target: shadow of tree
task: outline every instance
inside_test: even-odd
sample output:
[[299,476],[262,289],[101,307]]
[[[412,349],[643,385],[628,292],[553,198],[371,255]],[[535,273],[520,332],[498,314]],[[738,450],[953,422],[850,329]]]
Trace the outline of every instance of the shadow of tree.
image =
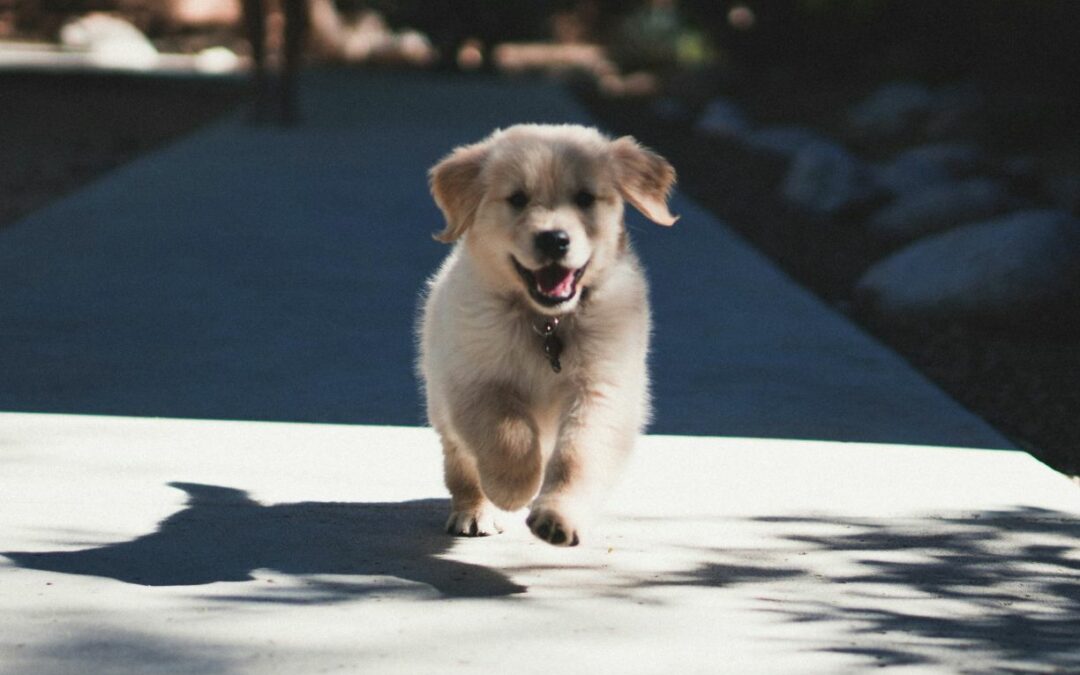
[[[829,574],[827,570],[806,570],[837,586],[829,598],[795,603],[775,610],[798,622],[843,622],[853,635],[868,638],[864,643],[828,646],[827,651],[871,656],[887,666],[937,661],[935,647],[953,654],[980,653],[1024,669],[1030,663],[1080,669],[1080,522],[1074,515],[1035,508],[1021,508],[923,520],[881,520],[814,518],[763,518],[756,521],[809,530],[782,536],[789,541],[808,547],[807,559],[815,553],[838,554],[864,571],[852,574]],[[851,532],[835,535],[837,525]],[[829,534],[813,534],[823,526]]]
[[228,643],[202,643],[140,629],[127,629],[106,625],[105,620],[93,624],[76,622],[66,624],[63,634],[5,655],[2,673],[49,673],[56,675],[67,673],[138,673],[142,675],[225,675],[242,671],[237,666],[244,662],[244,651]]
[[[587,582],[588,593],[614,599],[665,602],[651,590],[674,587],[719,593],[748,593],[758,610],[794,623],[816,623],[830,628],[808,633],[812,650],[870,658],[880,665],[930,664],[958,670],[1025,671],[1055,669],[1080,672],[1080,520],[1073,514],[1032,507],[921,518],[761,517],[737,521],[740,541],[761,541],[751,547],[715,547],[733,522],[710,518],[694,519],[687,531],[711,546],[689,545],[685,536],[627,553],[629,564],[617,565],[605,557],[594,566],[599,575]],[[507,574],[543,573],[541,586],[582,588],[582,573],[594,569],[591,563],[528,566],[498,570],[445,558],[452,541],[436,527],[448,507],[445,500],[374,503],[307,502],[263,505],[234,488],[173,482],[188,495],[188,506],[162,521],[154,532],[131,540],[83,550],[2,553],[23,568],[104,577],[135,584],[169,586],[252,580],[254,570],[267,569],[294,576],[288,584],[262,585],[216,599],[271,603],[331,603],[378,594],[436,591],[448,597],[505,597],[527,591]],[[614,529],[635,533],[643,518],[615,519]]]
[[169,483],[188,494],[187,507],[162,521],[155,532],[124,542],[76,551],[0,553],[23,568],[110,578],[128,583],[155,586],[199,585],[222,581],[249,581],[255,569],[269,569],[292,575],[342,575],[358,579],[306,580],[303,587],[231,598],[248,601],[299,603],[336,602],[376,592],[401,590],[401,586],[388,585],[377,578],[388,577],[429,585],[445,596],[462,597],[506,596],[527,590],[495,570],[441,557],[453,541],[436,527],[449,508],[446,500],[433,499],[394,503],[343,503],[309,502],[263,505],[251,499],[246,492],[232,488],[190,483]]
[[657,582],[658,586],[701,586],[713,588],[724,588],[737,585],[768,582],[795,578],[805,576],[806,572],[800,569],[770,565],[757,566],[748,564],[736,564],[725,562],[706,562],[674,579]]

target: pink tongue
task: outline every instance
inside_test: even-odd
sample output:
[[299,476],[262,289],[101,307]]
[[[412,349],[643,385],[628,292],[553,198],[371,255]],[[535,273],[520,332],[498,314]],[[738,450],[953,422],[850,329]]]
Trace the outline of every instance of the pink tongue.
[[557,265],[552,265],[534,272],[540,291],[545,295],[555,297],[566,297],[572,293],[574,280],[574,271]]

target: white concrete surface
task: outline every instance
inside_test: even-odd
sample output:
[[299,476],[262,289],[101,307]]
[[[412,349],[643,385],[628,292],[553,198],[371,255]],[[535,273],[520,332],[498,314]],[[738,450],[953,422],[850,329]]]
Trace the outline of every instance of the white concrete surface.
[[441,533],[446,505],[437,440],[421,428],[173,420],[0,413],[0,673],[449,673],[855,672],[882,665],[904,666],[904,672],[1076,671],[1080,666],[1076,627],[1080,622],[1080,489],[1022,452],[729,438],[647,436],[600,523],[579,549],[556,549],[531,538],[517,513],[504,536],[457,540]]

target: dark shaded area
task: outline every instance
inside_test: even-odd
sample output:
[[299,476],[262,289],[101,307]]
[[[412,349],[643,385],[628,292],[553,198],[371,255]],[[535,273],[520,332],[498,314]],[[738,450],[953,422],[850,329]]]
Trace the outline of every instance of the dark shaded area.
[[[453,147],[519,120],[588,122],[583,113],[555,85],[481,77],[333,71],[310,73],[309,115],[302,129],[281,130],[226,124],[146,158],[97,187],[90,187],[7,230],[0,256],[8,320],[0,332],[5,348],[0,358],[0,409],[32,412],[416,425],[424,419],[411,364],[416,354],[411,337],[418,292],[447,249],[429,238],[442,218],[428,195],[424,171]],[[657,401],[656,432],[1000,447],[1002,440],[975,420],[940,419],[937,404],[899,389],[875,388],[871,416],[852,415],[846,400],[809,392],[846,391],[845,378],[865,371],[843,354],[821,353],[842,371],[822,388],[820,353],[784,352],[787,363],[756,363],[762,342],[746,343],[744,326],[755,320],[760,282],[758,261],[740,270],[737,250],[728,264],[717,264],[732,239],[707,219],[693,218],[673,230],[630,223],[653,285],[658,330],[653,371]],[[805,335],[803,324],[782,314],[762,327],[771,351]],[[700,297],[681,290],[713,287],[738,297],[702,322]],[[778,298],[796,311],[816,315],[817,305],[797,293]],[[861,352],[862,338],[837,321],[852,348]],[[923,386],[901,368],[898,378]],[[827,334],[813,339],[829,345]]]
[[244,90],[239,81],[208,78],[168,78],[124,75],[96,76],[9,72],[0,72],[0,138],[0,228],[8,225],[29,212],[72,191],[108,171],[196,129],[231,109],[242,99]]
[[[299,302],[281,300],[294,281],[285,270],[260,269],[258,257],[277,245],[236,203],[221,207],[223,241],[245,252],[187,265],[162,238],[163,261],[148,279],[163,280],[167,269],[191,279],[222,269],[245,284],[237,294],[207,283],[205,299],[178,299],[200,310],[150,311],[175,299],[130,300],[123,321],[114,321],[93,361],[71,356],[70,346],[85,343],[99,318],[74,318],[66,308],[44,312],[53,318],[19,324],[2,338],[17,343],[11,363],[40,362],[32,379],[13,369],[0,406],[4,409],[343,422],[419,423],[423,415],[408,368],[414,353],[407,339],[415,291],[443,251],[420,234],[380,239],[377,254],[363,256],[368,243],[355,234],[357,216],[321,212],[321,195],[360,175],[389,176],[387,167],[359,160],[293,202],[312,200],[313,225],[333,219],[326,242],[292,233],[286,245],[305,276],[340,266],[340,271]],[[917,75],[936,83],[967,75],[998,87],[988,92],[1000,117],[986,137],[1012,139],[1022,130],[1031,138],[1071,119],[1060,78],[1077,61],[1065,28],[1077,12],[1058,2],[1046,3],[1039,12],[1005,3],[982,4],[765,2],[748,2],[758,17],[753,31],[737,31],[728,24],[725,3],[678,2],[685,19],[708,30],[728,54],[722,68],[670,74],[667,94],[702,104],[715,89],[732,89],[762,123],[797,119],[827,126],[838,111],[886,77]],[[0,101],[14,128],[23,128],[5,166],[20,167],[20,158],[44,158],[42,171],[62,176],[56,184],[25,170],[4,192],[16,206],[42,189],[58,195],[95,173],[144,151],[151,139],[182,133],[191,126],[232,105],[243,93],[239,82],[204,83],[125,77],[44,77],[3,75],[19,95]],[[848,213],[833,221],[793,212],[774,193],[784,166],[720,140],[700,138],[682,120],[660,119],[647,101],[595,99],[590,106],[608,129],[633,133],[671,158],[680,171],[681,186],[834,306],[846,308],[850,284],[882,251],[859,227],[864,213]],[[878,334],[980,415],[1058,469],[1080,473],[1075,450],[1080,444],[1076,373],[1080,371],[1075,339],[984,332],[961,326],[924,326],[906,332],[881,329]],[[504,93],[496,110],[415,109],[417,101],[392,90],[409,74],[387,72],[383,78],[342,78],[337,87],[350,87],[349,113],[333,112],[327,119],[357,116],[356,123],[386,131],[359,153],[392,161],[402,142],[425,138],[427,157],[402,163],[417,180],[399,195],[383,192],[377,204],[352,204],[351,213],[409,204],[424,192],[423,169],[454,144],[474,140],[495,125],[528,119],[561,120],[567,114],[527,95],[520,82],[498,81]],[[664,351],[662,341],[697,318],[662,326],[656,350],[657,431],[946,444],[955,441],[909,423],[902,434],[812,412],[762,421],[768,408],[784,408],[774,399],[744,401],[745,409],[720,420],[715,414],[726,378],[702,368],[686,376],[669,364],[687,361],[681,349]],[[479,1],[467,3],[376,3],[394,22],[444,30],[447,45],[469,28],[489,39],[532,39],[544,35],[547,14],[575,3],[540,3],[525,13]],[[92,280],[58,284],[54,299],[70,294],[81,308],[123,292],[102,282],[120,272],[109,269]],[[429,80],[435,101],[471,100],[491,82],[462,77]],[[422,124],[406,131],[389,127],[388,109],[423,117]],[[162,204],[154,222],[163,232],[182,226],[176,207]],[[642,3],[614,0],[598,3],[602,16],[622,17]],[[130,381],[132,366],[122,357],[137,346],[155,354]],[[246,362],[222,353],[257,335],[262,349],[248,349]],[[318,147],[298,147],[294,170],[318,163]],[[656,265],[656,251],[643,250],[650,273],[659,280],[681,274]],[[38,335],[70,334],[65,346],[34,344]],[[388,284],[379,272],[385,268],[403,272],[404,284]],[[724,350],[714,336],[703,336],[692,348]],[[194,343],[217,330],[233,331],[228,340]],[[371,289],[378,282],[379,293],[343,291],[347,283]],[[793,398],[806,387],[797,374],[790,378]],[[52,143],[53,127],[75,140]],[[390,324],[371,319],[389,306]],[[1035,87],[1041,96],[1011,95]],[[657,294],[658,317],[668,300]],[[439,216],[428,204],[433,231]],[[271,179],[245,176],[238,184]],[[251,298],[248,285],[265,291]],[[180,176],[186,186],[200,176]]]
[[[405,581],[426,584],[448,597],[490,597],[523,593],[526,589],[495,570],[438,557],[447,551],[452,540],[439,528],[449,506],[446,500],[423,500],[399,503],[344,503],[306,502],[266,506],[250,499],[244,491],[232,488],[189,483],[171,483],[189,495],[188,506],[160,523],[157,531],[126,542],[77,551],[1,553],[22,568],[109,578],[127,583],[154,586],[191,586],[226,581],[252,581],[252,571],[265,568],[292,575],[319,575],[391,576]],[[293,589],[235,597],[236,601],[262,601],[274,603],[330,603],[376,594],[402,591],[401,587],[358,578],[356,582],[311,580],[299,591]]]

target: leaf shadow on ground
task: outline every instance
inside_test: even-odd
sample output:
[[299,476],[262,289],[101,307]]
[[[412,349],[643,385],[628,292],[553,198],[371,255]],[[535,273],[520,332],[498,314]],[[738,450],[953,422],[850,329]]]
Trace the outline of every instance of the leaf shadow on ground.
[[[821,562],[805,568],[800,576],[790,569],[780,580],[815,575],[828,594],[803,597],[797,592],[771,610],[794,622],[831,622],[845,627],[846,642],[821,647],[826,651],[866,656],[883,665],[964,661],[971,654],[994,659],[996,668],[1027,667],[1025,663],[1080,669],[1080,648],[1077,641],[1080,605],[1080,522],[1071,514],[1028,507],[925,519],[787,518],[759,518],[754,521],[787,531],[779,536],[805,553],[802,560]],[[706,566],[697,571],[697,582],[710,586],[721,568]]]
[[[753,517],[736,524],[752,526],[762,545],[744,548],[723,546],[723,535],[706,537],[712,545],[686,548],[676,541],[680,561],[692,561],[682,569],[650,570],[646,580],[635,566],[625,575],[604,566],[599,591],[617,600],[648,600],[656,589],[672,587],[753,594],[756,611],[771,613],[788,623],[819,623],[827,630],[813,631],[804,649],[866,658],[879,665],[936,664],[960,670],[1080,669],[1076,632],[1080,614],[1080,521],[1073,514],[1030,507],[918,518],[852,518],[827,516]],[[254,570],[272,570],[298,578],[271,591],[263,584],[218,599],[229,601],[304,604],[325,604],[378,595],[437,591],[443,597],[506,597],[526,593],[510,576],[529,568],[500,570],[445,558],[453,540],[439,530],[447,500],[433,499],[394,503],[308,502],[262,505],[235,488],[187,483],[172,483],[188,495],[188,506],[162,521],[154,532],[127,541],[83,550],[2,553],[23,568],[101,577],[150,586],[176,586],[252,580]],[[660,527],[659,518],[630,518],[624,525]],[[710,518],[701,525],[725,528],[729,525]],[[580,574],[566,577],[580,593]]]
[[[836,516],[695,517],[688,520],[710,545],[685,545],[685,536],[671,542],[681,559],[695,561],[683,570],[624,579],[610,595],[621,600],[659,598],[655,591],[670,588],[735,593],[755,611],[778,617],[784,624],[817,625],[797,638],[783,631],[785,644],[801,639],[806,642],[793,648],[812,653],[838,653],[866,659],[866,666],[925,665],[947,668],[951,672],[1080,672],[1080,520],[1072,513],[1022,506],[1013,508],[911,517],[864,518]],[[668,518],[637,516],[617,523],[628,532],[663,527]],[[754,639],[773,640],[771,629],[756,634]]]
[[301,586],[225,598],[233,600],[304,604],[342,601],[367,595],[403,590],[402,584],[387,583],[386,578],[429,585],[445,597],[496,597],[523,593],[526,589],[496,570],[442,557],[454,541],[438,528],[448,509],[448,500],[432,499],[393,503],[354,503],[306,502],[264,505],[250,498],[244,490],[193,483],[169,483],[189,495],[186,507],[162,521],[155,532],[127,541],[81,550],[68,551],[0,553],[22,568],[101,577],[147,586],[185,586],[254,580],[253,571],[267,569],[290,575],[327,575],[335,579],[305,578]]

